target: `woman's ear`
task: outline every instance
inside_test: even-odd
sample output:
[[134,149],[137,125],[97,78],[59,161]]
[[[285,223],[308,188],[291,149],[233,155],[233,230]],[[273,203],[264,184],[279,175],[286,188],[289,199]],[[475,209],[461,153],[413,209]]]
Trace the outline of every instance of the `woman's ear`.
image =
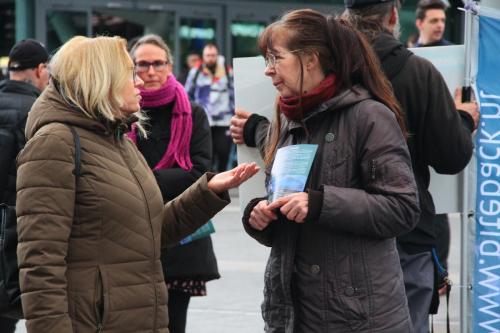
[[306,55],[305,59],[306,61],[306,70],[310,71],[316,68],[319,64],[319,57],[317,53],[316,52]]

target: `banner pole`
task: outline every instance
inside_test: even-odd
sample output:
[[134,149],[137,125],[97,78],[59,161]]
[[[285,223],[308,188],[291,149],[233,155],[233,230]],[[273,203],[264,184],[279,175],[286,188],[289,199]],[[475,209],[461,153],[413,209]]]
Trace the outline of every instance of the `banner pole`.
[[[469,175],[467,167],[462,173],[462,201],[461,224],[461,250],[460,291],[460,332],[465,333],[469,332],[469,313],[468,309],[470,288],[469,283],[468,272],[470,264],[469,251],[469,214],[468,180]],[[472,26],[473,12],[469,9],[465,11],[464,41],[465,53],[465,70],[464,85],[462,89],[462,102],[467,102],[471,100],[471,74],[472,70],[471,66],[472,46]]]

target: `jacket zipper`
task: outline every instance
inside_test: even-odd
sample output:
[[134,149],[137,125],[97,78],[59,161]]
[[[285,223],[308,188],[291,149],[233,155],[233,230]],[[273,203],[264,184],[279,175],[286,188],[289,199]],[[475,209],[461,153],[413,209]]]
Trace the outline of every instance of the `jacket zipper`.
[[155,237],[154,230],[151,219],[149,207],[148,208],[146,197],[144,190],[137,177],[124,157],[122,150],[123,145],[123,141],[117,138],[116,140],[118,145],[120,154],[123,160],[130,172],[133,176],[137,184],[140,189],[145,205],[146,214],[147,214],[151,231],[153,242],[153,255],[152,262],[153,282],[153,286],[155,295],[154,306],[154,312],[153,331],[151,332],[156,332],[157,316],[157,311],[158,293],[156,285],[156,280],[154,279],[155,265],[156,251],[155,246],[156,242]]
[[97,333],[101,333],[103,329],[105,324],[105,320],[107,317],[107,299],[106,294],[103,274],[101,270],[100,266],[98,266],[98,279],[97,283],[101,284],[100,285],[101,291],[101,295],[97,295],[99,296],[101,301],[102,301],[102,312],[100,308],[96,308],[96,313],[98,317],[97,329]]
[[2,221],[0,233],[0,248],[4,248],[5,230],[7,219],[7,207],[3,208],[5,209],[2,209]]

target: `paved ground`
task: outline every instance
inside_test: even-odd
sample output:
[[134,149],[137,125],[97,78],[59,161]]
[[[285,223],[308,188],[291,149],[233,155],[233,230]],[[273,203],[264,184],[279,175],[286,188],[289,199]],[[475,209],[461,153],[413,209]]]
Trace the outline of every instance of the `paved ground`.
[[[263,278],[264,269],[269,250],[258,244],[246,235],[242,229],[237,197],[233,196],[233,203],[215,218],[216,233],[212,236],[222,278],[208,283],[208,296],[192,298],[188,318],[187,333],[254,333],[263,332],[263,323],[260,313],[260,304],[262,300]],[[459,332],[459,290],[458,286],[459,278],[459,245],[460,235],[459,220],[455,218],[452,222],[452,240],[449,263],[451,272],[451,279],[457,284],[452,290],[450,302],[451,332]],[[444,298],[442,298],[441,313],[434,318],[435,333],[446,332],[445,311]],[[24,322],[20,322],[15,333],[25,333]]]

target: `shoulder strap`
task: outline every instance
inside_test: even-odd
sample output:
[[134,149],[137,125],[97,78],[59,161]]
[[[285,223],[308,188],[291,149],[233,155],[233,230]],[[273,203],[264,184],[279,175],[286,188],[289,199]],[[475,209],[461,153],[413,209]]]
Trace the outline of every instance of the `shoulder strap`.
[[75,168],[73,172],[76,177],[77,178],[81,176],[81,151],[80,138],[78,134],[75,129],[71,126],[67,124],[65,124],[70,130],[73,136],[75,147],[75,157],[74,155],[75,161]]
[[194,95],[196,87],[196,82],[201,71],[202,65],[200,65],[196,71],[192,81],[190,89],[188,93],[188,96],[193,100],[195,100],[195,96]]
[[226,73],[227,83],[227,88],[229,91],[233,89],[231,80],[229,73],[230,68],[229,65],[228,66],[226,62],[224,62],[225,69]]

